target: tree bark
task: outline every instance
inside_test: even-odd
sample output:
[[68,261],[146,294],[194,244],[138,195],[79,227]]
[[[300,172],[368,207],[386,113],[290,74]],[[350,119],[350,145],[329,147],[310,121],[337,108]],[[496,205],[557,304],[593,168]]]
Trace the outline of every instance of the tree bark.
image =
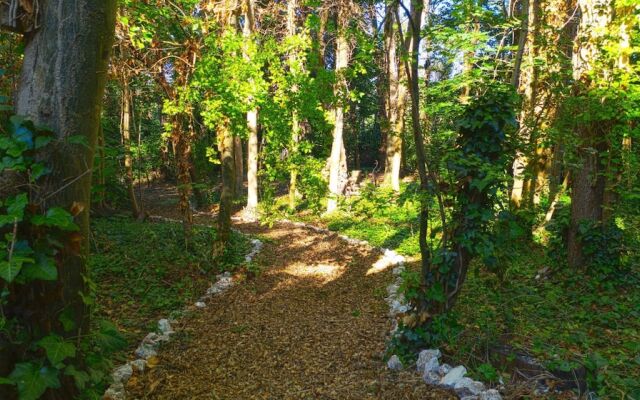
[[[299,149],[300,135],[301,129],[297,110],[293,107],[291,119],[291,140],[290,157],[295,160]],[[293,161],[290,165],[289,203],[289,208],[295,211],[296,203],[298,172],[298,167]],[[297,34],[296,23],[296,18],[297,0],[289,0],[287,4],[287,36],[291,38]],[[297,55],[295,49],[290,52],[288,57],[289,67],[289,73],[294,75],[297,71]],[[291,90],[295,95],[298,91],[298,87],[294,85]]]
[[346,79],[343,74],[348,65],[350,57],[350,45],[347,35],[347,31],[351,13],[350,11],[351,5],[349,0],[342,0],[339,5],[338,16],[338,30],[336,54],[336,66],[335,70],[337,82],[334,89],[336,100],[336,104],[333,111],[334,117],[334,123],[333,140],[330,159],[329,188],[329,197],[327,207],[327,212],[333,212],[337,207],[338,196],[342,194],[347,177],[346,162],[343,133],[344,135],[344,107],[346,83]]
[[244,168],[243,151],[243,147],[242,138],[239,136],[234,136],[234,151],[233,151],[235,167],[234,168],[234,176],[235,180],[234,187],[234,197],[239,198],[244,191]]
[[134,218],[139,218],[140,210],[136,196],[134,185],[133,162],[131,151],[131,108],[132,98],[128,78],[125,76],[122,82],[122,112],[121,131],[124,154],[124,159],[125,179],[133,213]]
[[393,6],[387,11],[387,17],[385,25],[385,52],[386,68],[388,80],[386,91],[388,94],[386,103],[387,117],[386,135],[385,168],[385,183],[391,186],[394,191],[398,192],[400,189],[400,175],[403,143],[402,142],[404,126],[404,115],[406,108],[407,87],[402,80],[402,76],[398,54],[398,44],[396,38],[396,33],[393,27],[398,5]]
[[222,177],[222,188],[219,207],[218,224],[217,236],[213,248],[213,256],[217,257],[223,254],[225,247],[229,240],[231,231],[231,221],[233,194],[235,182],[235,177],[234,142],[234,138],[228,127],[224,123],[219,127],[218,136],[218,144],[221,157]]
[[[40,2],[40,28],[25,37],[24,61],[15,101],[16,113],[39,125],[49,127],[59,140],[44,150],[40,157],[48,162],[52,172],[41,185],[36,201],[46,208],[57,206],[70,210],[74,204],[80,211],[75,220],[80,229],[78,233],[72,233],[63,239],[64,249],[56,258],[59,278],[54,282],[37,281],[21,287],[13,300],[5,310],[23,323],[29,331],[42,333],[54,332],[67,337],[78,337],[88,333],[89,317],[83,298],[88,289],[85,282],[89,232],[89,212],[93,162],[100,121],[101,108],[115,24],[116,1],[112,0],[60,0]],[[0,344],[0,370],[5,371],[8,363],[13,359],[12,352],[20,349],[8,348]],[[59,313],[65,309],[73,318],[75,325],[71,332],[65,332],[58,319]],[[65,383],[53,398],[75,398],[74,385]],[[87,146],[68,143],[70,137],[83,137]],[[9,398],[6,385],[0,385],[0,398]]]
[[[608,145],[602,127],[594,123],[578,123],[576,134],[579,140],[577,152],[581,165],[573,173],[572,188],[571,221],[567,244],[568,262],[571,267],[576,268],[584,266],[584,259],[583,248],[578,231],[580,224],[586,221],[601,222],[603,218],[603,206],[605,186],[605,175],[606,169],[602,162],[601,158],[608,150]],[[588,92],[594,85],[589,74],[599,68],[597,62],[602,52],[602,44],[613,16],[613,2],[609,0],[579,0],[578,3],[581,13],[573,58],[574,90],[577,96],[588,96]]]
[[[251,219],[255,219],[258,205],[258,161],[259,157],[258,138],[258,111],[255,107],[247,113],[247,125],[249,132],[247,150],[247,208],[246,206],[247,216]],[[243,28],[243,35],[246,41],[253,40],[254,22],[254,0],[245,0],[245,20]],[[245,57],[249,57],[245,51]]]

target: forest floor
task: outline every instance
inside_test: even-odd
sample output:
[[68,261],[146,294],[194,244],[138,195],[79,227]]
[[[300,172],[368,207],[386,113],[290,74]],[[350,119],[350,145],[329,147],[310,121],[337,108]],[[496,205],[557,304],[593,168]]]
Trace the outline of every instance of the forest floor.
[[[159,363],[144,374],[130,379],[128,390],[131,397],[141,399],[456,399],[452,393],[426,386],[414,370],[398,373],[387,370],[383,359],[387,334],[390,328],[387,305],[384,299],[386,286],[392,281],[391,270],[372,274],[369,269],[382,255],[371,248],[348,244],[335,234],[325,234],[288,224],[277,223],[270,227],[244,223],[235,225],[236,229],[263,240],[264,246],[251,269],[255,274],[221,295],[210,299],[205,309],[180,318],[174,340],[164,346],[159,353]],[[157,188],[147,197],[153,201],[146,209],[153,215],[175,216],[173,191]],[[200,215],[197,219],[199,223],[214,224],[213,218]]]

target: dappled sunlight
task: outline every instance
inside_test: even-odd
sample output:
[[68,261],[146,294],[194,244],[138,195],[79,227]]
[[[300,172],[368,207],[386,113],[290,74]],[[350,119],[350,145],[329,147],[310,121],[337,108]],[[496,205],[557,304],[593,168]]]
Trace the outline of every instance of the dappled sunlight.
[[333,264],[315,264],[295,263],[284,269],[283,272],[301,278],[314,278],[324,284],[328,283],[337,279],[343,274],[346,268],[345,266]]
[[395,264],[394,260],[391,259],[384,255],[383,255],[367,270],[366,274],[367,276],[385,271],[391,267],[393,267]]

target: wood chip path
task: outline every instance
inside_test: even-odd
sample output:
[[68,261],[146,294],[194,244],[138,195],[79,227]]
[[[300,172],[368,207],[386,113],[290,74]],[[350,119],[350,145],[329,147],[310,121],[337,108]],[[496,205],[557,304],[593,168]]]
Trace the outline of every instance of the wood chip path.
[[128,385],[129,399],[207,399],[218,400],[267,399],[456,399],[449,392],[427,387],[414,371],[397,373],[386,370],[382,357],[390,324],[387,315],[388,307],[384,300],[386,286],[392,281],[391,271],[371,273],[370,268],[381,255],[376,251],[347,243],[333,234],[325,234],[287,224],[277,224],[270,228],[250,224],[236,225],[241,231],[259,236],[266,243],[256,260],[264,271],[257,277],[237,285],[223,295],[211,298],[205,309],[181,319],[174,340],[160,350],[158,365],[133,378]]

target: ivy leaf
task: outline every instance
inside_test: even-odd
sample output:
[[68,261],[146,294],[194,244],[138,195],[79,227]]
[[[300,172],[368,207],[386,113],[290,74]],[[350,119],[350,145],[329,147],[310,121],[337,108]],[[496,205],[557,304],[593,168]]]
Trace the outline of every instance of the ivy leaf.
[[57,280],[58,276],[57,269],[52,259],[52,258],[39,254],[36,257],[36,262],[26,265],[23,272],[22,277],[27,281],[40,280],[49,281],[53,281]]
[[76,348],[74,344],[65,341],[62,337],[52,334],[50,334],[39,341],[38,345],[44,349],[51,364],[55,366],[59,365],[64,359],[71,357],[75,357],[76,352]]
[[58,207],[54,207],[47,211],[46,215],[36,215],[31,218],[31,222],[35,225],[43,225],[52,227],[56,227],[66,231],[73,231],[78,230],[78,226],[73,222],[73,216],[67,211],[62,208]]
[[24,210],[28,203],[28,198],[26,193],[22,193],[10,200],[8,202],[7,212],[9,216],[16,218],[21,221],[24,215]]
[[78,370],[74,365],[70,365],[65,368],[64,375],[73,377],[77,387],[81,390],[85,388],[87,383],[90,381],[90,377],[88,373],[84,371]]
[[11,283],[16,277],[22,269],[24,262],[30,260],[18,257],[14,257],[9,261],[0,261],[0,278],[4,279],[6,282]]
[[17,363],[9,378],[18,386],[19,400],[37,400],[45,392],[47,388],[60,388],[60,383],[57,374],[57,370],[50,367],[43,367],[31,362]]

